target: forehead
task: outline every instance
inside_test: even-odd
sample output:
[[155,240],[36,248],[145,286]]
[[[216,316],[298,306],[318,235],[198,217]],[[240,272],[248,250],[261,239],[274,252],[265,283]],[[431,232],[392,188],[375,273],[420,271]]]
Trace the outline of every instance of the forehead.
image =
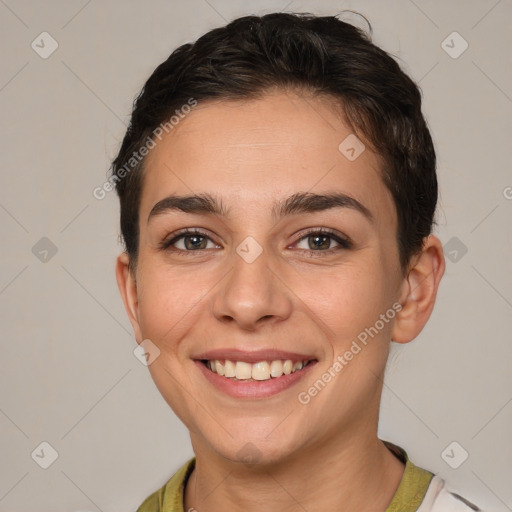
[[239,101],[212,101],[200,103],[175,126],[151,151],[146,158],[143,191],[141,203],[141,219],[146,218],[155,203],[170,194],[192,194],[211,193],[222,198],[232,211],[251,209],[261,211],[277,198],[284,198],[296,192],[322,193],[328,191],[338,191],[348,194],[364,203],[377,219],[383,214],[388,220],[394,216],[394,207],[391,197],[380,176],[380,158],[367,147],[354,159],[362,149],[351,128],[345,124],[339,111],[328,98],[310,97],[281,92],[267,95],[260,99]]

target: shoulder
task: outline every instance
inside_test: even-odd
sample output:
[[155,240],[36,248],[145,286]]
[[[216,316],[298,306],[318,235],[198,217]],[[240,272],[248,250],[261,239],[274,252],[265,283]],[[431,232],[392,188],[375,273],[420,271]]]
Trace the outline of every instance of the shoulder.
[[419,467],[412,463],[404,449],[384,440],[385,445],[405,464],[405,469],[399,486],[386,512],[402,512],[406,511],[425,512],[483,512],[478,507],[449,489],[444,480],[432,472]]
[[137,510],[137,512],[161,512],[161,505],[162,499],[161,501],[162,492],[164,488],[162,488],[152,494],[144,500]]
[[431,481],[421,505],[416,512],[482,512],[480,508],[454,492],[448,489],[444,480],[438,476],[434,476]]
[[179,469],[168,481],[165,485],[149,496],[144,501],[137,510],[137,512],[183,512],[183,496],[186,483],[195,466],[195,458],[192,458]]

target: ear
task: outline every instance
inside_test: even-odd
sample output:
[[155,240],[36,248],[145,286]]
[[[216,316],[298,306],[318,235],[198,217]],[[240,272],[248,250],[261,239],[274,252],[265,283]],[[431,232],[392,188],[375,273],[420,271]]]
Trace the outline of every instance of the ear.
[[413,259],[407,275],[401,287],[399,300],[402,308],[396,316],[391,338],[394,342],[407,343],[417,337],[427,322],[433,310],[440,282],[445,270],[445,260],[442,245],[439,239],[432,234],[424,239],[422,252]]
[[116,266],[116,274],[117,282],[123,302],[134,332],[137,343],[139,343],[143,340],[139,323],[138,307],[137,286],[135,278],[129,268],[129,257],[127,253],[123,252],[117,257]]

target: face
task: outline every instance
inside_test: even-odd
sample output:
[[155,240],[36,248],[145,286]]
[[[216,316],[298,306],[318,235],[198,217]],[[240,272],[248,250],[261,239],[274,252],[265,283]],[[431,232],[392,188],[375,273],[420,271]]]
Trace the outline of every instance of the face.
[[[235,461],[247,457],[273,463],[325,444],[327,439],[362,439],[370,429],[376,428],[382,377],[404,278],[400,272],[397,242],[397,218],[393,200],[381,178],[379,158],[367,147],[357,158],[341,143],[353,133],[327,99],[300,97],[283,91],[253,101],[201,103],[148,154],[140,210],[140,235],[136,282],[120,269],[118,276],[137,341],[150,340],[149,350],[160,354],[148,367],[159,391],[190,431],[195,449]],[[182,200],[184,196],[203,196],[203,200]]]

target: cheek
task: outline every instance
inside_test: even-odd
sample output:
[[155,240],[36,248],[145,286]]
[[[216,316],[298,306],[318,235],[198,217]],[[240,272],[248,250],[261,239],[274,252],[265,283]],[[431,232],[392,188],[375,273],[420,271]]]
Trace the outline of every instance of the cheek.
[[391,307],[391,295],[382,271],[374,261],[372,265],[364,265],[358,264],[349,264],[339,267],[333,271],[322,275],[317,273],[314,277],[303,272],[301,282],[301,290],[298,294],[306,305],[309,311],[328,329],[327,333],[332,343],[335,352],[342,350],[365,329],[375,324],[381,314]]
[[179,339],[179,334],[189,327],[194,318],[194,314],[200,309],[202,300],[206,299],[208,290],[212,289],[202,272],[190,273],[185,273],[181,267],[172,268],[156,263],[152,264],[148,262],[141,276],[139,287],[139,322],[143,336],[163,345],[167,345],[174,339]]

